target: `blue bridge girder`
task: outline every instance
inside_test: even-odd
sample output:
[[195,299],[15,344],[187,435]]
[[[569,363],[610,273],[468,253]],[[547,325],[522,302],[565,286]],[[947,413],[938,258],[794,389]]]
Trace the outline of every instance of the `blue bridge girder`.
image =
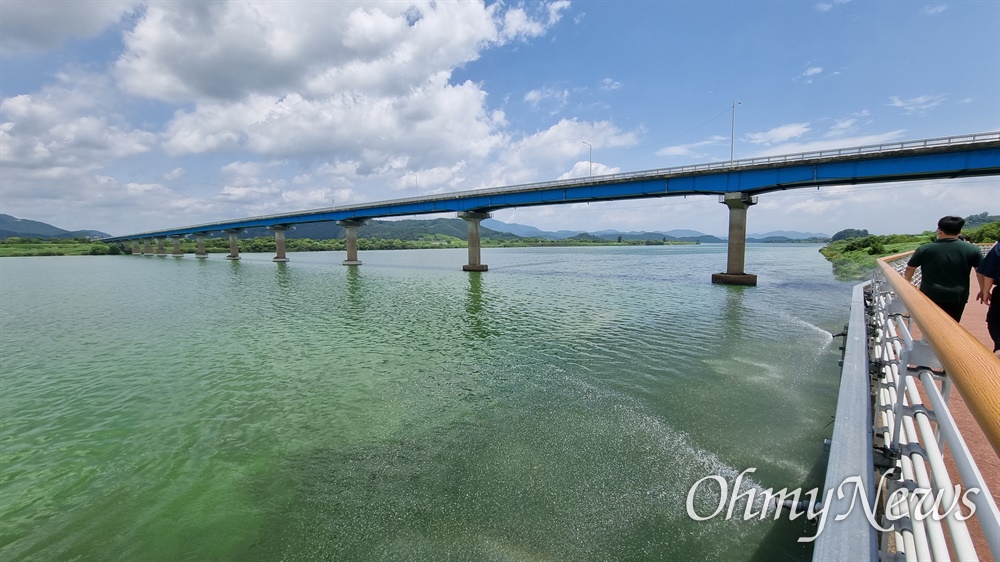
[[727,193],[761,194],[780,190],[824,186],[915,181],[932,179],[1000,175],[1000,135],[1000,131],[920,140],[669,168],[447,193],[357,204],[246,218],[104,238],[105,242],[178,236],[205,235],[214,232],[343,220],[362,220],[401,216],[467,211],[490,212],[506,208],[691,195],[719,195]]

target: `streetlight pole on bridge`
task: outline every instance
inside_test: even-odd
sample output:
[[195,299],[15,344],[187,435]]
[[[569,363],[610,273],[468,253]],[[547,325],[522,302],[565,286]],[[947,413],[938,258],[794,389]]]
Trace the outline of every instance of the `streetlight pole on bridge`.
[[731,166],[734,162],[735,140],[735,106],[741,104],[741,102],[733,99],[732,110],[731,140]]

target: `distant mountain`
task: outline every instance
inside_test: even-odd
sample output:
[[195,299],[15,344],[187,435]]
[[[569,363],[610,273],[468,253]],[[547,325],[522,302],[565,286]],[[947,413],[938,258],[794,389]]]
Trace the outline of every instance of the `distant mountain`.
[[810,239],[826,239],[830,238],[830,235],[822,233],[810,233],[791,231],[784,231],[780,230],[757,234],[748,234],[747,238],[759,239],[776,238],[785,238],[793,240]]
[[677,229],[666,231],[631,231],[627,232],[606,229],[592,232],[564,230],[554,231],[544,231],[535,227],[511,223],[507,223],[493,219],[483,220],[482,225],[496,231],[512,233],[524,237],[533,237],[551,240],[560,240],[584,234],[590,234],[605,240],[616,240],[620,235],[625,240],[653,240],[684,241],[710,243],[724,242],[725,240],[693,230]]
[[[495,219],[487,219],[482,222],[481,235],[484,239],[497,239],[527,237],[555,240],[574,238],[599,239],[615,241],[620,237],[624,240],[645,240],[711,243],[725,243],[725,239],[688,229],[677,229],[666,231],[631,231],[603,230],[591,232],[565,230],[546,231],[530,226],[503,222]],[[358,238],[397,239],[406,241],[417,240],[429,235],[446,235],[465,240],[467,236],[467,225],[464,220],[456,218],[442,218],[427,220],[371,220],[358,230]],[[68,231],[42,222],[18,218],[0,213],[0,239],[12,237],[37,238],[62,238],[107,237],[111,235],[96,230]],[[286,233],[286,238],[309,238],[317,240],[344,238],[345,230],[334,222],[321,222],[296,225]],[[747,242],[778,242],[821,241],[830,238],[825,234],[784,231],[775,231],[748,236]],[[261,227],[240,232],[240,238],[251,238],[261,236],[273,236],[272,232]]]
[[666,236],[670,239],[695,238],[704,236],[708,236],[703,233],[698,231],[685,229],[675,229],[667,231],[655,231],[651,232],[645,231],[635,231],[623,232],[615,230],[600,230],[593,233],[603,237],[621,235],[625,239],[654,239]]
[[[418,240],[429,235],[445,235],[466,240],[468,231],[466,221],[456,218],[438,218],[440,219],[418,220],[413,219],[392,221],[384,220],[371,220],[357,230],[357,238],[396,239],[407,241]],[[309,238],[316,240],[338,239],[346,237],[344,229],[333,222],[297,224],[285,233],[286,238],[293,239]],[[483,239],[494,239],[514,238],[518,236],[482,227],[480,234]],[[251,238],[263,236],[273,236],[273,232],[269,231],[264,228],[253,228],[240,233],[239,238]]]
[[95,230],[87,230],[69,231],[38,221],[17,218],[6,214],[0,214],[0,239],[14,237],[47,239],[54,238],[74,238],[97,237],[106,237],[111,235]]
[[488,228],[494,231],[511,233],[523,237],[532,237],[550,240],[560,240],[572,237],[584,233],[584,231],[574,230],[544,231],[535,227],[511,223],[507,223],[493,219],[485,219],[481,224],[483,228]]
[[770,236],[763,238],[752,238],[748,237],[746,241],[748,243],[828,243],[830,238],[799,238],[795,239],[782,236]]
[[[599,231],[601,239],[610,241],[643,240],[652,240],[668,242],[671,241],[692,242],[707,243],[722,243],[726,240],[717,237],[688,230],[673,230],[669,233],[657,232],[637,232],[619,233],[616,231],[606,231]],[[679,237],[678,233],[687,234]]]

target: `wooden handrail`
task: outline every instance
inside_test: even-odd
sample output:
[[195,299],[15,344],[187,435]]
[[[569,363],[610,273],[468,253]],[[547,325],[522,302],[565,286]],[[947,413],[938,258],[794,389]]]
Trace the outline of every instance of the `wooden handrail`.
[[904,279],[886,260],[905,257],[906,253],[877,260],[882,272],[896,294],[903,302],[950,378],[958,389],[970,412],[983,431],[996,453],[1000,457],[1000,360],[974,336],[956,323],[954,319],[946,313],[918,289]]

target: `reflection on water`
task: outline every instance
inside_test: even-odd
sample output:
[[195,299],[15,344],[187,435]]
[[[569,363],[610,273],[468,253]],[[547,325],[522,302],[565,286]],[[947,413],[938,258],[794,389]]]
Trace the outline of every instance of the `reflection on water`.
[[487,315],[483,310],[483,286],[482,272],[468,272],[468,285],[467,298],[465,307],[466,313],[466,320],[472,335],[480,339],[485,339],[490,335]]
[[738,345],[742,339],[744,330],[744,318],[748,312],[743,304],[746,291],[752,289],[745,286],[725,286],[726,292],[726,305],[723,310],[724,312],[724,321],[720,324],[724,328],[727,341]]
[[755,288],[711,285],[719,248],[704,246],[638,248],[553,248],[484,251],[490,272],[461,272],[465,250],[369,252],[362,267],[343,267],[338,253],[293,254],[289,263],[272,263],[270,254],[245,254],[242,260],[144,260],[120,257],[3,259],[0,289],[0,351],[4,357],[0,401],[0,559],[213,560],[676,559],[809,558],[794,540],[802,528],[768,522],[690,521],[683,506],[689,486],[710,473],[733,479],[744,467],[757,467],[752,485],[777,488],[818,486],[817,461],[835,402],[838,356],[828,337],[846,321],[851,285],[835,281],[815,246],[751,247],[747,266],[761,277]]

